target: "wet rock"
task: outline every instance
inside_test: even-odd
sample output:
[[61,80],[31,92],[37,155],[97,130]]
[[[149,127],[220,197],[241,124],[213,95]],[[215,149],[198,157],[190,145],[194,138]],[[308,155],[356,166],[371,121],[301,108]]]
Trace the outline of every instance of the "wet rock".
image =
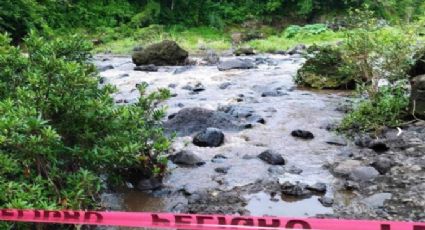
[[222,145],[224,141],[224,136],[223,132],[219,129],[210,127],[203,131],[197,134],[193,139],[193,144],[200,147],[218,147]]
[[344,138],[340,137],[333,137],[327,140],[326,141],[327,144],[339,146],[347,146],[347,142]]
[[290,166],[290,167],[286,169],[286,173],[287,172],[291,174],[300,175],[303,171],[302,169],[298,168],[295,166]]
[[361,162],[356,160],[347,160],[341,162],[333,169],[333,173],[337,175],[338,176],[347,176],[356,168],[360,166],[361,166]]
[[376,209],[384,207],[384,204],[386,200],[388,200],[392,198],[392,194],[390,193],[379,193],[368,197],[362,201],[364,202],[363,203],[372,208],[374,208]]
[[177,84],[173,83],[172,83],[168,84],[169,89],[170,88],[174,88],[173,89],[177,87]]
[[242,158],[242,159],[246,160],[250,160],[258,158],[258,156],[245,154]]
[[175,132],[181,136],[186,136],[194,133],[199,132],[209,127],[215,127],[224,130],[238,130],[242,129],[242,125],[233,117],[223,112],[210,110],[201,108],[184,108],[177,113],[173,118],[163,123],[167,133]]
[[189,66],[182,66],[184,67],[180,67],[174,70],[173,74],[175,75],[180,74],[189,70],[193,67]]
[[318,199],[321,204],[325,207],[332,207],[333,203],[334,203],[334,199],[330,197],[325,196],[323,197],[319,197]]
[[305,45],[301,44],[297,45],[294,47],[288,50],[286,53],[290,55],[298,54],[302,54],[305,53],[307,47]]
[[247,56],[251,55],[255,55],[255,52],[253,48],[249,47],[241,47],[239,48],[234,51],[234,55],[237,56],[245,55]]
[[368,147],[371,149],[372,149],[376,152],[381,153],[386,151],[390,149],[389,148],[384,142],[377,140],[375,140],[371,142]]
[[352,191],[353,190],[359,190],[360,186],[357,182],[351,181],[347,180],[349,181],[345,181],[344,186],[345,189],[348,190]]
[[258,158],[264,161],[269,164],[274,165],[283,165],[286,163],[284,159],[279,153],[272,150],[267,150],[258,155]]
[[[425,74],[414,77],[411,81],[411,85],[412,89],[410,99],[410,110],[412,114],[414,113],[416,117],[423,119],[425,119]],[[425,66],[425,64],[422,64],[422,66]]]
[[123,208],[122,205],[122,200],[116,194],[106,193],[102,193],[100,197],[101,202],[101,206],[107,209],[108,210],[120,210]]
[[212,50],[208,50],[202,60],[208,65],[214,65],[218,63],[219,63],[220,59],[218,54]]
[[231,167],[229,166],[225,167],[219,167],[214,169],[215,171],[215,172],[223,174],[227,174]]
[[221,192],[217,191],[211,192],[201,191],[197,191],[191,195],[188,199],[189,213],[208,214],[212,213],[221,214],[242,214],[244,209],[242,208],[248,203],[241,195],[234,191],[227,191]]
[[255,64],[258,65],[265,64],[271,66],[275,66],[279,64],[274,60],[275,59],[260,57],[256,57],[255,60]]
[[274,89],[274,90],[265,91],[261,93],[261,97],[278,97],[286,95],[287,95],[289,94],[283,91],[278,89]]
[[373,167],[381,174],[385,174],[389,171],[391,170],[391,169],[394,165],[393,161],[388,158],[384,157],[379,157],[370,165]]
[[220,87],[218,88],[223,90],[226,89],[233,84],[230,82],[223,82],[225,83],[221,83],[218,87]]
[[96,69],[99,71],[97,72],[102,72],[112,69],[114,69],[114,66],[110,64],[102,64],[104,65],[100,65],[96,66]]
[[327,189],[327,187],[325,183],[321,183],[320,182],[316,183],[312,185],[308,185],[306,188],[311,191],[321,193],[326,193]]
[[201,83],[197,83],[193,88],[192,91],[196,93],[200,92],[205,90],[205,86]]
[[214,163],[221,163],[226,162],[224,161],[228,158],[227,157],[221,154],[218,154],[214,156],[211,161]]
[[148,65],[146,65],[138,66],[134,67],[134,70],[137,71],[152,72],[156,72],[158,71],[158,67],[152,64]]
[[169,158],[173,163],[181,165],[190,166],[200,166],[205,164],[205,163],[202,159],[192,152],[187,150],[183,150],[173,155],[169,156]]
[[246,59],[229,59],[231,60],[221,61],[217,66],[220,71],[224,71],[234,69],[251,69],[255,68],[254,62],[252,60]]
[[350,173],[349,178],[354,181],[361,182],[367,182],[372,180],[376,178],[379,174],[379,173],[375,168],[368,166],[361,166],[356,168]]
[[314,137],[314,136],[310,131],[300,130],[295,130],[291,132],[291,134],[293,137],[297,137],[303,139],[313,139]]
[[277,165],[273,165],[275,166],[271,166],[268,168],[268,172],[272,174],[281,175],[285,173],[286,171],[284,167]]
[[137,189],[138,189],[142,191],[152,190],[160,188],[162,185],[162,181],[156,178],[151,178],[149,179],[143,179],[139,181],[137,185]]
[[158,66],[171,65],[184,65],[188,57],[188,52],[184,50],[174,41],[164,40],[164,41],[149,46],[145,48],[140,51],[135,51],[132,57],[133,62],[136,66],[153,64]]
[[307,198],[312,196],[312,192],[310,190],[306,189],[307,185],[302,183],[296,182],[295,184],[287,181],[281,184],[281,190],[283,194],[291,196],[295,196],[299,198]]
[[230,115],[236,118],[247,118],[253,116],[254,112],[255,112],[253,108],[244,106],[232,105],[228,105],[224,106],[220,106],[217,111],[221,111]]

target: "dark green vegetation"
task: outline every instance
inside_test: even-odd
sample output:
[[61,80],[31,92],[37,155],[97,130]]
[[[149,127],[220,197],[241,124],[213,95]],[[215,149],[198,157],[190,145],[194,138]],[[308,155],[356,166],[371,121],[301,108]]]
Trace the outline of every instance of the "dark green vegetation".
[[32,34],[25,40],[26,54],[19,48],[10,45],[10,38],[0,35],[0,115],[0,197],[0,206],[4,208],[80,209],[96,209],[99,192],[104,184],[99,175],[106,175],[108,181],[119,181],[119,177],[134,174],[147,177],[161,177],[165,170],[166,160],[163,156],[169,145],[169,140],[163,134],[158,122],[164,115],[164,110],[155,107],[156,103],[167,98],[170,92],[163,90],[146,95],[144,91],[146,86],[142,85],[138,88],[142,96],[137,104],[126,106],[116,106],[110,94],[115,90],[110,86],[98,88],[99,77],[93,65],[86,62],[92,45],[75,36],[65,41],[61,39],[48,40]]
[[[311,46],[306,63],[296,78],[297,83],[316,88],[351,88],[356,81],[362,99],[343,121],[340,130],[374,131],[388,125],[396,126],[403,122],[401,118],[408,104],[408,92],[405,87],[409,78],[407,74],[415,59],[413,54],[421,48],[419,33],[425,30],[419,19],[425,13],[425,1],[421,0],[299,0],[106,0],[1,0],[0,11],[0,174],[0,207],[60,209],[98,209],[98,194],[110,182],[122,182],[121,177],[132,175],[161,178],[165,171],[166,159],[162,156],[168,149],[170,140],[164,137],[160,123],[165,111],[155,105],[169,96],[165,90],[146,95],[144,84],[139,87],[142,96],[136,105],[116,106],[110,96],[114,89],[110,86],[98,87],[99,78],[95,68],[88,62],[93,46],[78,35],[69,36],[75,32],[88,33],[87,38],[95,40],[96,52],[109,51],[128,54],[137,45],[144,45],[166,39],[177,40],[182,47],[192,52],[204,46],[218,51],[229,49],[233,45],[246,45],[265,52],[284,50],[298,44],[333,43],[323,47]],[[230,39],[233,32],[242,32],[242,40]],[[378,88],[379,80],[386,80],[390,86]],[[352,11],[352,17],[344,17],[353,8],[363,7],[366,3],[368,7]],[[339,47],[335,46],[336,41],[344,41]],[[107,176],[107,181],[100,179],[102,174]]]

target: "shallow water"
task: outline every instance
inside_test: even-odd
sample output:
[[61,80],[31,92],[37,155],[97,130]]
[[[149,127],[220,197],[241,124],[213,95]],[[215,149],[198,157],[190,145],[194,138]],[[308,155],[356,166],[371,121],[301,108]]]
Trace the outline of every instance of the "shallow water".
[[[189,193],[206,189],[225,191],[254,183],[258,180],[279,180],[301,181],[308,184],[322,182],[328,185],[328,194],[333,195],[332,183],[335,179],[323,166],[340,152],[342,147],[327,144],[326,140],[336,135],[323,128],[328,124],[340,120],[343,114],[335,110],[339,103],[345,101],[344,92],[332,91],[309,91],[295,88],[292,77],[303,62],[301,58],[279,55],[265,55],[273,61],[273,65],[264,64],[250,70],[234,70],[219,72],[215,66],[194,66],[179,74],[174,74],[175,70],[183,67],[161,67],[158,72],[134,72],[130,57],[113,57],[103,62],[113,64],[115,68],[101,73],[107,82],[117,86],[119,90],[115,97],[118,102],[125,100],[130,103],[135,101],[139,95],[135,89],[135,85],[142,82],[147,82],[150,90],[167,87],[171,84],[177,85],[171,91],[178,95],[169,99],[165,104],[168,108],[168,113],[172,114],[183,108],[198,107],[216,110],[220,105],[237,105],[251,107],[266,120],[265,124],[257,124],[251,129],[246,129],[239,132],[225,132],[225,144],[217,148],[201,148],[191,144],[192,137],[178,137],[172,147],[177,151],[183,149],[191,150],[207,162],[204,166],[196,168],[185,168],[172,165],[169,176],[164,181],[165,188],[170,191],[184,190]],[[254,215],[309,216],[320,214],[332,213],[332,209],[323,207],[315,197],[305,200],[290,201],[280,198],[273,203],[265,192],[248,196],[249,202],[246,208]],[[130,211],[169,211],[168,201],[164,198],[158,198],[135,191],[122,194],[123,207]],[[248,160],[242,158],[246,155],[256,156],[266,149],[277,150],[288,162],[286,167],[296,166],[304,171],[299,175],[285,173],[278,175],[268,173],[269,165],[256,158]],[[293,138],[290,134],[293,129],[302,129],[311,131],[315,136],[314,140],[306,141]],[[201,82],[206,90],[193,95],[182,87],[188,84],[194,85]],[[278,88],[288,94],[278,97],[260,97],[263,91]],[[232,166],[226,175],[216,173],[214,169],[220,166]],[[221,154],[229,158],[219,163],[214,163],[210,160],[217,154]],[[232,83],[227,89],[220,89],[219,85],[225,82]],[[241,93],[244,99],[238,103]]]

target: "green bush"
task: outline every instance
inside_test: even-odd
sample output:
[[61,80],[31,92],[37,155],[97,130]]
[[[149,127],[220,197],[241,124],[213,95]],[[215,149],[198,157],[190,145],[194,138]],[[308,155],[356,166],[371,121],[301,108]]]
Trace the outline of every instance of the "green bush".
[[328,29],[326,25],[324,24],[311,24],[302,27],[297,25],[294,25],[290,26],[284,30],[283,35],[286,38],[292,38],[298,36],[315,35],[326,32]]
[[402,122],[401,115],[405,112],[408,105],[408,96],[405,88],[406,82],[401,82],[396,85],[383,87],[373,97],[361,100],[355,107],[353,111],[346,116],[341,123],[339,129],[342,131],[377,131],[387,126],[395,127]]
[[10,45],[10,38],[0,35],[0,127],[0,208],[82,209],[96,209],[101,184],[100,175],[107,175],[111,178],[124,177],[130,172],[146,177],[161,177],[165,171],[166,159],[162,154],[168,150],[170,140],[163,133],[160,122],[165,113],[157,104],[169,96],[169,92],[163,89],[146,95],[146,85],[139,86],[141,97],[135,105],[116,106],[111,95],[114,91],[113,86],[98,87],[99,77],[93,65],[86,62],[92,46],[76,35],[65,39],[47,40],[33,34],[25,41],[27,48],[27,55],[19,48]]
[[354,67],[346,63],[340,50],[331,46],[323,46],[321,47],[314,45],[307,50],[306,61],[302,67],[298,71],[294,79],[297,84],[320,89],[326,88],[327,89],[335,89],[342,88],[346,89],[353,88],[355,77],[353,69]]

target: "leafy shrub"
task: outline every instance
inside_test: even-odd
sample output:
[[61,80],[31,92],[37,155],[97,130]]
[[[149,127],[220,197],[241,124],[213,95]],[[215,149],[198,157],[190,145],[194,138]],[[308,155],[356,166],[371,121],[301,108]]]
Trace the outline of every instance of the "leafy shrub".
[[361,100],[351,113],[348,114],[343,120],[339,128],[342,131],[376,131],[386,126],[394,127],[400,124],[402,120],[400,115],[405,112],[408,105],[408,96],[405,87],[406,82],[401,82],[395,85],[383,87],[372,97]]
[[297,36],[314,35],[315,35],[328,31],[328,29],[326,25],[324,24],[311,24],[302,27],[297,25],[294,25],[287,27],[283,33],[283,36],[287,38],[292,38]]
[[164,136],[160,123],[165,111],[157,107],[158,103],[169,96],[169,92],[165,90],[146,94],[146,84],[138,87],[141,97],[136,104],[125,106],[117,106],[110,95],[114,90],[113,86],[98,87],[99,77],[93,65],[86,62],[92,46],[77,36],[70,36],[67,40],[61,39],[47,40],[33,34],[25,40],[28,54],[24,55],[21,49],[10,45],[10,38],[0,35],[0,122],[0,207],[5,208],[81,209],[97,208],[98,193],[102,189],[99,175],[126,176],[127,171],[148,177],[154,176],[161,177],[165,171],[166,159],[162,156],[169,146],[169,139]]
[[338,49],[331,46],[323,46],[321,47],[314,45],[308,48],[307,59],[305,63],[298,71],[294,81],[298,84],[320,89],[326,88],[330,89],[343,88],[353,88],[355,76],[354,75],[353,66],[348,65],[343,58],[342,52]]

